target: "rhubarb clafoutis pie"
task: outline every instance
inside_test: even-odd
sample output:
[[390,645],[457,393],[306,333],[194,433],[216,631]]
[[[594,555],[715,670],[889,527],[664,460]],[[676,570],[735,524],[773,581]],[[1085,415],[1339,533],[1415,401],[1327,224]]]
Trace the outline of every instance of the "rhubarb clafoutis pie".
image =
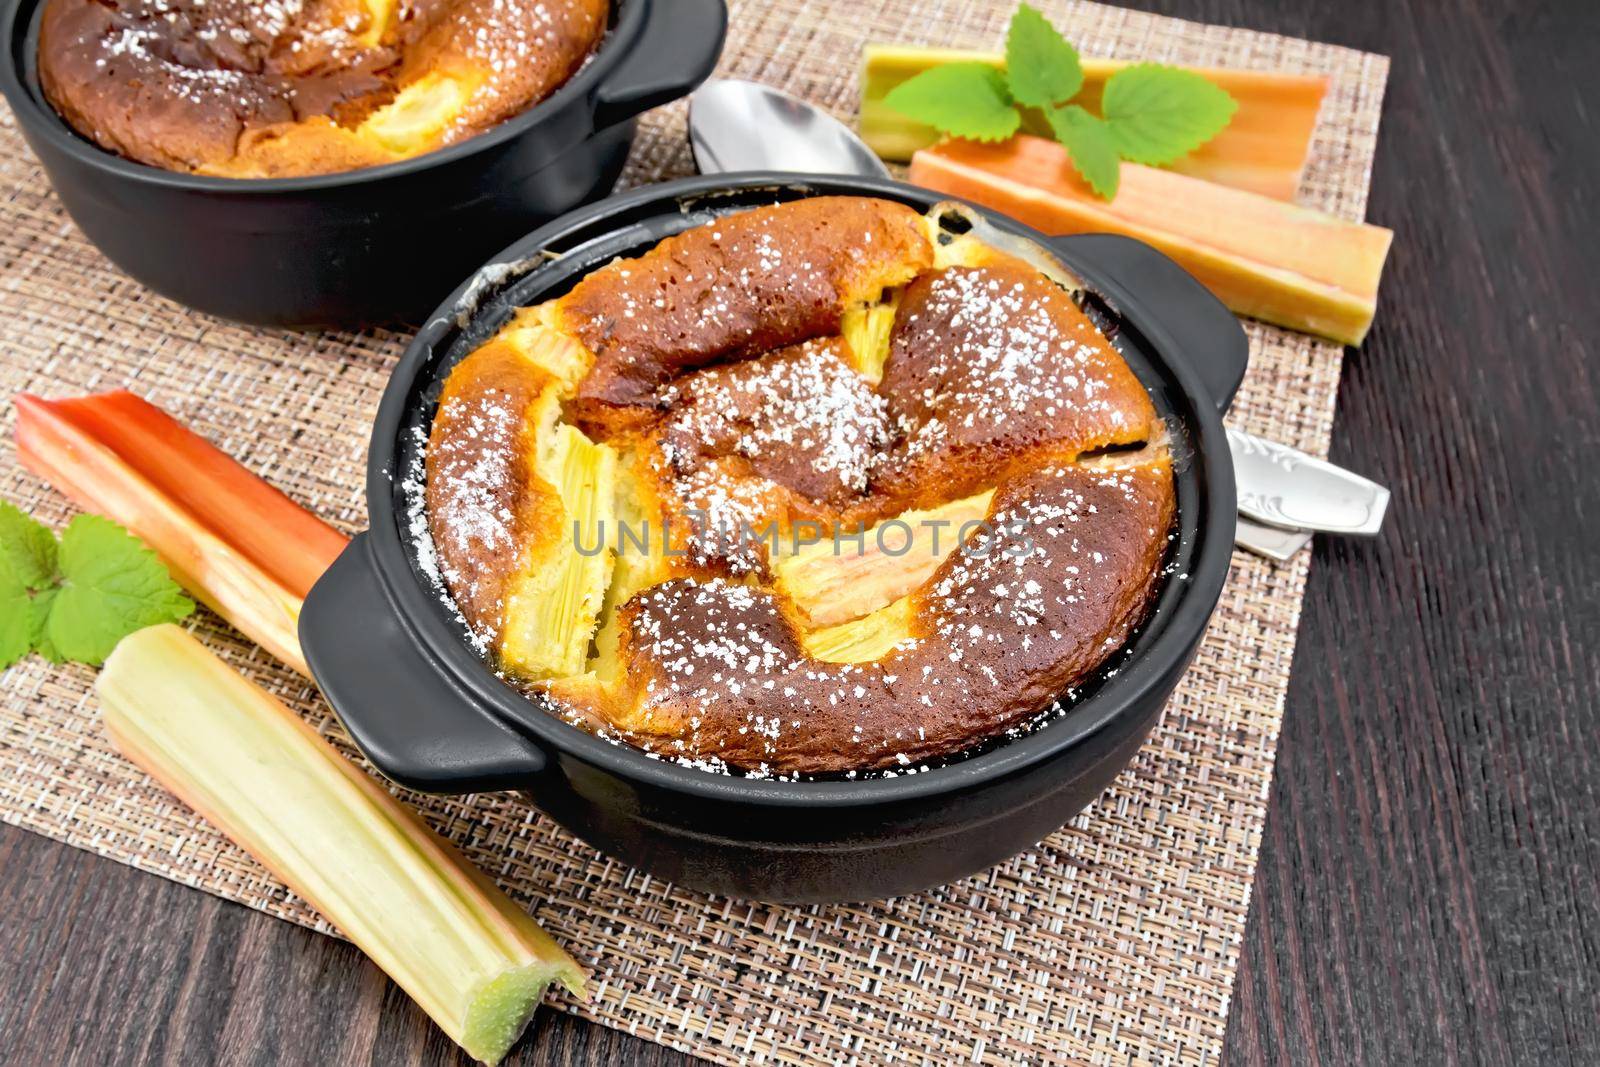
[[1118,651],[1147,612],[1158,585],[1175,509],[1165,430],[1143,386],[1067,290],[1025,260],[969,235],[953,236],[905,206],[869,198],[822,197],[728,215],[593,272],[562,297],[527,309],[450,371],[425,453],[425,500],[434,564],[459,613],[499,670],[587,729],[667,758],[764,775],[827,775],[899,769],[961,752],[1033,721]]
[[73,128],[102,147],[140,162],[176,171],[245,178],[317,175],[394,162],[455,143],[492,128],[551,94],[581,67],[606,32],[608,0],[46,0],[40,26],[38,71],[46,98]]

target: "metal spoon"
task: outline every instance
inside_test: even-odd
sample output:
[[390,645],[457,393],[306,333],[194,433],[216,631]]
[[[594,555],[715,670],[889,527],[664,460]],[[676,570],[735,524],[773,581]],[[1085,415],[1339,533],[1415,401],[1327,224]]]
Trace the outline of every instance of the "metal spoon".
[[[709,174],[738,170],[768,170],[889,177],[888,169],[854,132],[820,109],[763,84],[726,79],[708,81],[689,98],[689,137],[700,172]],[[1239,546],[1276,560],[1287,560],[1311,541],[1312,530],[1355,536],[1374,536],[1380,530],[1390,496],[1388,490],[1372,481],[1290,447],[1229,428],[1228,435],[1234,459],[1240,515],[1235,541]]]
[[748,81],[725,79],[708,81],[691,95],[689,107],[690,142],[699,171],[706,174],[750,170],[778,170],[817,174],[846,174],[890,178],[887,168],[853,131],[825,112],[771,87]]
[[1374,536],[1380,531],[1390,498],[1389,490],[1375,482],[1286,445],[1230,428],[1228,436],[1236,474],[1239,513],[1266,525],[1293,530],[1314,530],[1353,536]]

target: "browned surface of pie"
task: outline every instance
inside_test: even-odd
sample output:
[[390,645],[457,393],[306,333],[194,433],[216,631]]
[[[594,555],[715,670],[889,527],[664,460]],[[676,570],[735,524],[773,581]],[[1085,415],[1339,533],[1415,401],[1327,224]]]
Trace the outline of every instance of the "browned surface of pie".
[[1050,464],[1005,481],[989,517],[997,533],[981,554],[953,553],[912,597],[909,641],[867,663],[821,663],[805,653],[794,618],[773,592],[725,580],[672,579],[628,601],[621,658],[628,666],[626,684],[587,707],[588,717],[655,751],[785,773],[813,774],[906,765],[959,751],[1025,721],[1091,672],[1120,646],[1143,614],[1160,566],[1173,516],[1170,465],[1162,459],[1119,471]]
[[454,143],[489,129],[547,96],[569,78],[592,51],[606,28],[607,0],[46,0],[39,41],[39,75],[47,98],[76,130],[101,146],[138,161],[173,170],[244,177],[294,176],[327,173],[391,162]]
[[875,298],[884,288],[904,284],[932,262],[920,215],[905,207],[861,198],[822,197],[736,214],[713,225],[662,240],[647,256],[620,262],[587,278],[560,302],[560,325],[594,353],[594,365],[578,387],[574,412],[587,430],[633,424],[657,408],[658,390],[682,373],[716,362],[733,362],[813,338],[838,333],[845,309]]
[[429,478],[427,482],[429,529],[451,593],[462,613],[491,644],[498,634],[501,604],[526,548],[561,538],[560,510],[540,491],[531,465],[533,410],[549,376],[528,367],[511,345],[491,342],[473,354],[473,373],[450,378],[441,397],[428,456]]
[[[1160,422],[1143,387],[1066,291],[1018,259],[968,240],[948,249],[931,239],[927,221],[896,205],[862,198],[819,198],[726,217],[595,272],[565,297],[530,310],[452,371],[432,429],[426,497],[442,578],[470,627],[497,653],[500,667],[546,694],[573,722],[669,758],[770,774],[828,774],[900,767],[958,752],[1027,722],[1115,654],[1145,615],[1158,584],[1174,515],[1172,472]],[[581,513],[676,527],[675,552],[617,553],[573,567],[575,531],[550,533]],[[852,552],[860,537],[931,515],[967,522],[924,557],[870,551],[839,560],[793,541],[802,526]],[[726,536],[731,527],[775,532],[773,541]],[[693,514],[714,516],[711,530],[690,526]]]
[[931,495],[947,497],[995,483],[1010,465],[1045,451],[1071,455],[1144,439],[1153,414],[1147,394],[1122,360],[1064,290],[1019,260],[999,260],[976,267],[954,267],[921,275],[905,289],[879,391],[904,439],[878,480],[878,490],[904,501],[927,504]]

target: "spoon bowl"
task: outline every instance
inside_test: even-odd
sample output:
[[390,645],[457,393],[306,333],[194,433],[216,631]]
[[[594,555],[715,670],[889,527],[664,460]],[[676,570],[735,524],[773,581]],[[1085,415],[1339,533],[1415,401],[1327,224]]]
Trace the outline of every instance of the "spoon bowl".
[[889,178],[888,169],[851,129],[817,107],[763,84],[733,79],[708,80],[690,99],[688,123],[691,147],[699,170],[707,174],[741,171],[791,171],[814,174],[846,174]]

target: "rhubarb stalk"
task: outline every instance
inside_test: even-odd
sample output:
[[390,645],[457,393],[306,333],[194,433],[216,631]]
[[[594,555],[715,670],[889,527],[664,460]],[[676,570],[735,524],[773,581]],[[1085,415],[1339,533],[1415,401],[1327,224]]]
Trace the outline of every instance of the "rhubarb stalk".
[[[1281,200],[1294,199],[1307,163],[1321,105],[1329,84],[1327,76],[1190,67],[1233,96],[1239,107],[1227,127],[1200,148],[1170,165],[1173,171]],[[936,130],[892,110],[884,99],[893,88],[923,71],[953,62],[979,62],[1003,68],[1005,58],[998,54],[944,49],[869,45],[864,50],[861,84],[860,133],[871,148],[888,161],[903,162],[941,138]],[[1087,57],[1082,60],[1085,87],[1075,102],[1099,114],[1101,93],[1107,79],[1128,63]],[[1025,131],[1050,137],[1050,128],[1039,111],[1025,113]]]
[[348,539],[249,470],[157,408],[130,393],[122,391],[63,400],[45,400],[25,394],[17,396],[17,452],[23,464],[85,508],[117,521],[153,548],[187,590],[282,661],[307,674],[296,631],[301,604],[311,586],[342,550]]
[[909,172],[913,183],[995,209],[1049,234],[1118,233],[1144,241],[1172,257],[1235,312],[1356,346],[1361,343],[1374,318],[1381,274],[1393,237],[1391,231],[1161,169],[1123,162],[1118,196],[1108,202],[1098,198],[1072,170],[1065,149],[1056,142],[1023,134],[998,145],[951,139],[916,152]]
[[119,749],[304,898],[396,981],[452,1039],[481,1062],[496,1063],[516,1041],[552,981],[582,995],[584,972],[536,923],[409,810],[346,759],[283,704],[232,670],[186,631],[170,624],[146,628],[121,640],[95,683],[108,731]]

